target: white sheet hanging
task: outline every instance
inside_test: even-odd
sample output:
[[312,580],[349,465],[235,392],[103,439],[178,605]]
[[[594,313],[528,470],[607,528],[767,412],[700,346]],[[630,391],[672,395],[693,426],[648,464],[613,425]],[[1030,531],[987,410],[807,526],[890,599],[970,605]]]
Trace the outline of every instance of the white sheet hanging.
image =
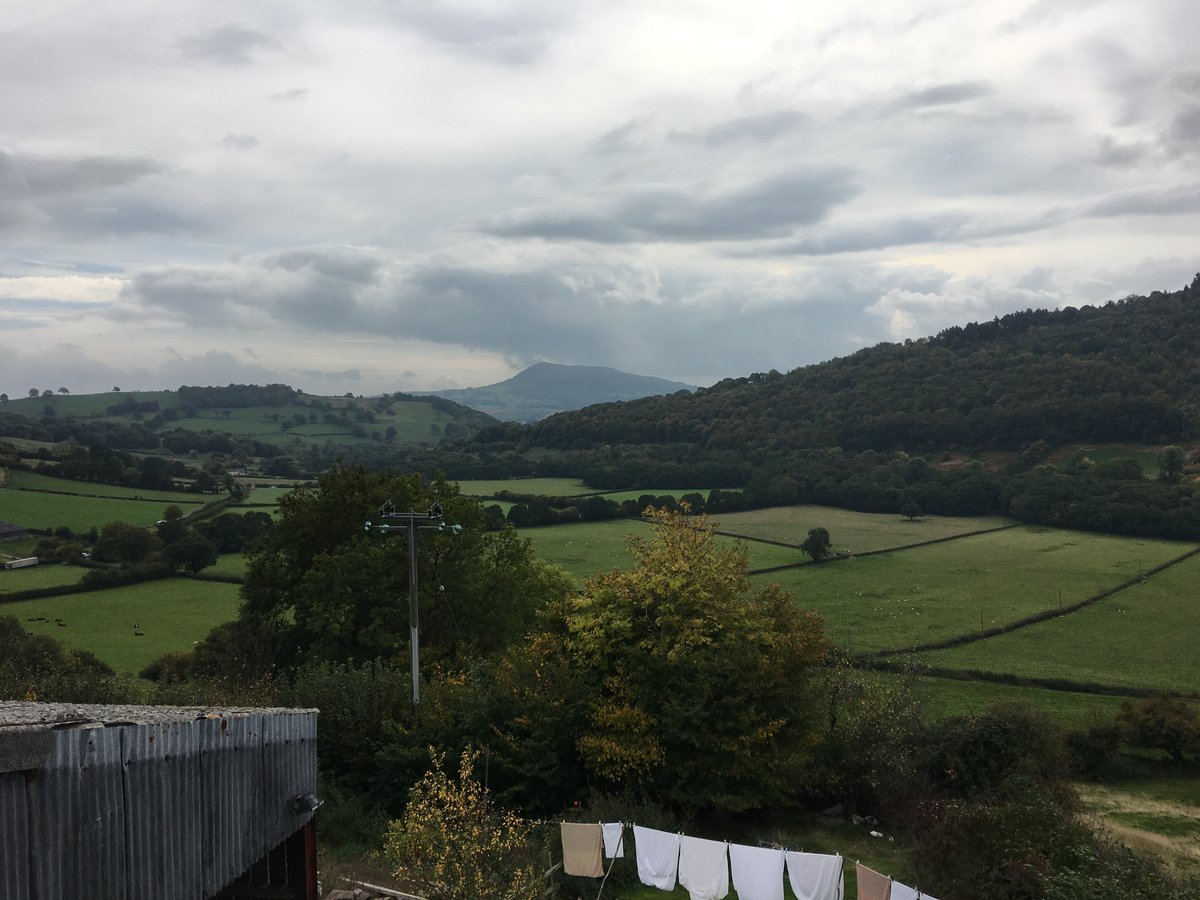
[[729,849],[733,886],[740,900],[784,900],[784,871],[785,859],[783,850],[730,844]]
[[606,823],[602,824],[604,845],[605,858],[624,858],[624,827],[623,823]]
[[729,894],[730,880],[726,842],[681,836],[678,878],[680,884],[688,890],[690,900],[721,900]]
[[798,900],[844,900],[844,875],[843,858],[839,855],[833,855],[786,851],[785,856],[789,883]]
[[676,885],[679,855],[680,835],[634,825],[635,848],[639,878],[643,884],[666,891],[673,891]]

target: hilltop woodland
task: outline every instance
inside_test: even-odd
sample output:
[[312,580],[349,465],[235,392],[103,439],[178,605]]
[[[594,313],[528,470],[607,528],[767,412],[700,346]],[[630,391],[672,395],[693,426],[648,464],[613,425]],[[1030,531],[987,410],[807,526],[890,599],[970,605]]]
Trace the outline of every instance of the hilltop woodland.
[[[1186,448],[1199,433],[1200,278],[1187,289],[1090,309],[1028,312],[794,371],[729,380],[702,391],[590,408],[527,426],[499,425],[415,398],[309,398],[285,386],[198,388],[86,410],[83,398],[30,396],[0,413],[0,464],[29,479],[67,476],[180,499],[151,530],[113,523],[83,537],[57,528],[36,551],[97,567],[87,577],[117,582],[206,569],[219,551],[246,550],[239,613],[185,653],[164,655],[142,673],[153,685],[113,676],[102,661],[0,617],[0,696],[78,700],[267,705],[319,707],[322,832],[352,849],[387,851],[392,867],[430,898],[541,897],[543,818],[619,819],[733,839],[786,841],[792,825],[836,804],[844,816],[870,816],[898,840],[911,882],[946,900],[1036,900],[1197,897],[1200,884],[1166,872],[1084,824],[1072,782],[1105,774],[1123,748],[1164,753],[1190,767],[1200,753],[1200,727],[1190,704],[1169,696],[1140,699],[1069,733],[1036,709],[1008,702],[975,715],[927,719],[907,678],[856,669],[843,657],[803,598],[751,577],[745,545],[719,541],[704,513],[813,502],[900,515],[1002,513],[1032,523],[1200,541],[1200,497]],[[539,558],[513,526],[618,516],[648,517],[653,535],[631,543],[632,566],[576,581]],[[465,495],[436,470],[457,478],[535,474],[580,476],[595,487],[726,485],[685,500],[516,497],[507,511]],[[363,528],[388,498],[400,509],[428,510],[436,502],[463,533],[423,533],[419,557],[422,702],[411,704],[407,624],[395,601],[408,593],[406,541]],[[277,517],[224,509],[241,497],[235,467],[315,477],[280,500]],[[1157,472],[1145,473],[1137,460],[1056,452],[1061,445],[1105,441],[1155,444]],[[402,443],[366,420],[411,408],[423,438]],[[470,890],[438,884],[437,862],[451,859]],[[829,552],[829,533],[810,530],[812,567]],[[197,493],[222,498],[197,516],[181,512]],[[561,879],[560,897],[582,896],[596,886]],[[312,433],[311,414],[347,441]],[[287,421],[271,422],[268,403],[283,403]],[[238,433],[218,430],[251,408]],[[261,429],[277,429],[284,443],[265,442]],[[175,427],[201,417],[205,432]]]

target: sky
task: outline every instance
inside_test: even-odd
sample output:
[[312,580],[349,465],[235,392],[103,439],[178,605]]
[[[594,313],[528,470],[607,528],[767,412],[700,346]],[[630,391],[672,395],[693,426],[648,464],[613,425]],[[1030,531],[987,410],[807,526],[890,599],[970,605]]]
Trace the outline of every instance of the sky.
[[781,371],[1026,308],[1077,306],[1184,286],[1200,268],[1200,21],[1189,0],[955,0],[789,0],[238,0],[0,0],[0,391],[23,397],[30,388],[84,392],[281,381],[310,393],[414,391],[493,384],[538,361],[606,366],[698,384],[775,369]]

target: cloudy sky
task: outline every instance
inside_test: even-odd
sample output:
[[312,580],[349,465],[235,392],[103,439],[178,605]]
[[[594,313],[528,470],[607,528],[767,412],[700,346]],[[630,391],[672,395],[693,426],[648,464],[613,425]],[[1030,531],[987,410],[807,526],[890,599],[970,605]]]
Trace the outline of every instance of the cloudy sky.
[[1190,0],[840,0],[342,0],[0,0],[0,391],[22,396],[31,387],[84,391],[281,380],[316,394],[487,385],[535,361],[603,365],[697,383],[820,361],[884,340],[911,338],[1017,309],[1085,304],[1184,285],[1200,267],[1200,21]]

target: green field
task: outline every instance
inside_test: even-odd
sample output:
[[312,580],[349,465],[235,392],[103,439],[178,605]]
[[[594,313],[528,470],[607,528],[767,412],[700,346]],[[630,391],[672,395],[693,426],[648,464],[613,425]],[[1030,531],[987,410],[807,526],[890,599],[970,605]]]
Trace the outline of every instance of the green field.
[[712,489],[706,488],[666,489],[660,488],[605,492],[599,495],[605,499],[620,503],[626,500],[637,500],[646,495],[651,495],[655,497],[671,496],[677,499],[686,494],[697,493],[707,498]]
[[[19,398],[14,396],[5,406],[5,412],[41,419],[45,405],[51,403],[58,417],[72,416],[80,418],[106,417],[106,408],[120,403],[131,394],[140,402],[157,401],[162,408],[172,407],[176,405],[177,394],[173,391],[129,391],[94,394],[62,395],[55,393],[53,398]],[[154,414],[145,414],[149,419]]]
[[68,480],[24,471],[16,470],[10,472],[9,487],[13,489],[57,492],[95,497],[142,500],[160,502],[165,506],[173,503],[182,507],[189,505],[201,505],[213,498],[195,494],[145,489],[139,488]]
[[1200,599],[1195,590],[1200,581],[1200,558],[1195,557],[1080,611],[1007,634],[952,649],[923,654],[921,660],[937,667],[1011,673],[1029,677],[1058,678],[1123,687],[1144,687],[1185,692],[1200,691]]
[[[0,569],[0,597],[9,594],[26,590],[73,585],[79,582],[87,570],[80,567],[57,564],[46,564],[30,567],[11,570]],[[0,606],[0,616],[4,608]]]
[[[632,563],[626,536],[633,535],[649,540],[654,531],[649,523],[640,519],[616,519],[596,522],[536,527],[521,530],[521,536],[531,539],[536,555],[563,568],[577,578],[617,569],[628,569]],[[745,542],[752,569],[807,562],[808,558],[797,550],[756,542]],[[721,544],[733,544],[736,539],[719,536]]]
[[1077,601],[1136,576],[1140,572],[1186,551],[1191,545],[1020,526],[1016,528],[888,554],[837,561],[759,576],[755,580],[775,580],[796,594],[798,604],[823,614],[831,638],[854,653],[903,648],[973,632]]
[[1087,727],[1096,716],[1113,716],[1125,698],[1119,696],[1052,690],[984,681],[926,677],[917,677],[912,688],[932,720],[949,716],[984,712],[991,705],[998,702],[1016,701],[1028,703],[1046,711],[1063,727],[1082,729]]
[[469,480],[459,481],[461,492],[465,495],[480,497],[490,497],[501,491],[507,490],[514,493],[544,496],[588,496],[597,492],[578,479],[562,478],[523,478],[502,480]]
[[245,575],[247,558],[241,553],[221,554],[215,564],[202,570],[206,574],[232,575],[240,577]]
[[822,526],[828,530],[835,550],[851,554],[902,546],[1015,524],[1011,520],[1000,517],[955,518],[938,516],[921,517],[911,521],[895,514],[873,514],[820,506],[791,506],[712,515],[709,520],[721,531],[748,537],[764,538],[798,545],[806,539],[809,529]]
[[[75,647],[91,651],[118,672],[135,674],[165,651],[187,651],[217,624],[235,618],[238,606],[238,585],[173,578],[106,590],[67,596],[0,604],[0,615],[14,616],[30,632],[48,634]],[[29,621],[39,616],[49,621]],[[55,619],[61,619],[66,625],[58,626]]]
[[120,521],[136,525],[151,526],[161,517],[166,505],[162,500],[102,499],[41,493],[0,487],[0,520],[17,523],[27,528],[52,529],[65,525],[78,533],[87,532],[91,527],[101,528],[109,522]]

